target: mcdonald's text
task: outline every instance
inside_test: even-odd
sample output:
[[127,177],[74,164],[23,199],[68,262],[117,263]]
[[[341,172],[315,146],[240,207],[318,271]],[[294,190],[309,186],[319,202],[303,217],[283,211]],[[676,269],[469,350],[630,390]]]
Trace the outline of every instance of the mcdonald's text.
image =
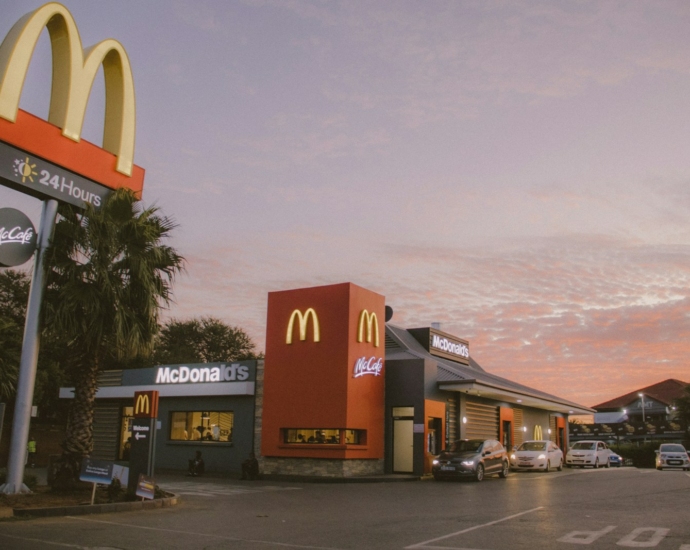
[[380,376],[383,368],[383,362],[382,358],[377,358],[373,356],[369,358],[362,357],[357,360],[355,364],[353,377],[357,378],[366,375]]
[[192,383],[215,382],[247,381],[249,377],[249,367],[244,365],[235,364],[227,365],[222,364],[217,367],[189,367],[185,366],[175,367],[159,367],[156,376],[156,384],[173,384]]
[[442,351],[455,354],[469,359],[469,350],[467,346],[463,344],[453,342],[436,334],[433,334],[431,346]]

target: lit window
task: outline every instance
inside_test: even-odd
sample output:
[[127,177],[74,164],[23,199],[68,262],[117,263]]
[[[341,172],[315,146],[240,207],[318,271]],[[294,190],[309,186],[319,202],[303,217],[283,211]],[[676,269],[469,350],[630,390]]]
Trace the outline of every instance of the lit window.
[[366,431],[365,430],[331,429],[324,428],[320,429],[283,429],[284,443],[289,444],[323,444],[328,445],[338,444],[359,445],[364,444]]
[[230,411],[223,412],[213,411],[202,411],[198,412],[175,412],[171,413],[171,420],[170,441],[230,442],[231,443],[234,420],[234,413]]

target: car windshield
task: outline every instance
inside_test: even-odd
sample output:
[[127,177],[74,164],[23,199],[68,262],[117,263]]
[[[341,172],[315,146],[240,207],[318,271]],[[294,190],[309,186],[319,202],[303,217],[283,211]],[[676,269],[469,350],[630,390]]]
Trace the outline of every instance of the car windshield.
[[573,445],[572,449],[577,450],[594,450],[596,447],[596,443],[592,442],[578,442]]
[[661,445],[660,450],[662,452],[682,452],[680,453],[686,452],[684,447],[682,445],[670,444],[663,444],[665,445]]
[[546,442],[525,442],[519,446],[518,451],[546,451]]
[[452,443],[450,448],[450,452],[478,452],[484,442],[483,440],[459,440]]

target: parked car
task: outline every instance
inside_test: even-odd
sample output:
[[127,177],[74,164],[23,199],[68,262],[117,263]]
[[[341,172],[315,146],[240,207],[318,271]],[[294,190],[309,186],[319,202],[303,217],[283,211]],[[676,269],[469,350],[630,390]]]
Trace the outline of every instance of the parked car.
[[619,455],[611,451],[609,455],[609,465],[612,467],[622,467],[623,465],[624,459]]
[[683,445],[679,444],[670,444],[662,444],[656,454],[656,470],[662,470],[667,467],[680,468],[686,471],[690,470],[690,459],[688,453]]
[[482,481],[486,475],[498,474],[502,478],[506,477],[510,468],[508,455],[504,447],[496,440],[473,439],[471,440],[459,440],[452,443],[449,449],[445,450],[433,461],[432,470],[433,475],[436,480],[447,478],[471,478],[477,481]]
[[589,466],[595,468],[602,466],[608,468],[610,464],[609,458],[612,452],[603,441],[594,441],[588,440],[576,442],[566,454],[566,467],[582,467]]
[[552,467],[556,467],[560,471],[563,467],[563,454],[560,448],[553,442],[545,440],[524,441],[510,456],[510,465],[512,470],[538,470],[549,471]]

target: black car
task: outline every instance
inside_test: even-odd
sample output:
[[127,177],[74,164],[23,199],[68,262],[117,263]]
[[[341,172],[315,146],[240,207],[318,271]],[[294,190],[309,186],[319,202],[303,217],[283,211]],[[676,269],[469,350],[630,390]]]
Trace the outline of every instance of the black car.
[[509,470],[509,459],[505,448],[496,440],[473,439],[471,440],[458,440],[451,444],[450,448],[443,451],[433,463],[432,470],[433,475],[436,480],[447,478],[471,478],[477,481],[482,481],[485,475],[497,474],[502,478],[507,477]]

